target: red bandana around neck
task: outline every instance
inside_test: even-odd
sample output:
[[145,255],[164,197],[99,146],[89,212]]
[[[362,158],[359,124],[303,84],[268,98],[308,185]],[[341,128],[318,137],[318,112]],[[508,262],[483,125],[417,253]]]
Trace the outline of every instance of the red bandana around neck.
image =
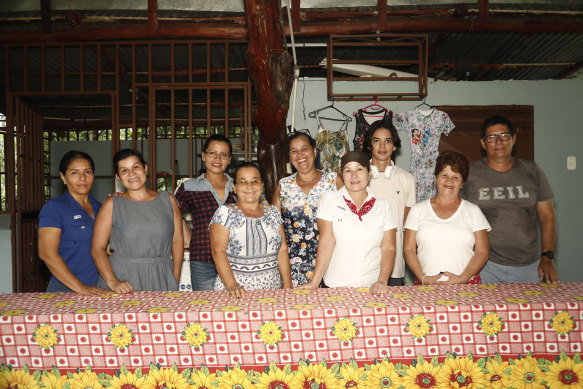
[[355,204],[349,199],[343,196],[344,199],[347,205],[353,213],[357,215],[358,216],[360,221],[362,221],[362,216],[363,216],[369,212],[373,207],[376,201],[377,200],[373,197],[362,205],[360,209],[357,209]]

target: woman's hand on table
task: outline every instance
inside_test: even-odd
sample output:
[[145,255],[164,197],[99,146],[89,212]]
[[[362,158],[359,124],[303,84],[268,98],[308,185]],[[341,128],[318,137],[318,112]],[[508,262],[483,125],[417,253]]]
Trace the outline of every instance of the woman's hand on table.
[[386,293],[390,290],[386,282],[384,283],[380,281],[378,281],[371,285],[369,289],[370,293],[375,294],[379,294]]
[[432,276],[427,275],[423,276],[421,280],[421,284],[424,285],[439,284],[438,279],[442,277],[444,273],[443,272],[436,275]]
[[448,285],[455,284],[466,284],[469,280],[462,276],[449,272],[446,271],[441,274],[441,276],[445,276],[449,278],[448,279],[443,281],[437,281],[434,283],[439,284],[444,284]]
[[306,289],[313,290],[318,288],[320,284],[316,284],[312,281],[309,282],[295,287],[292,289]]
[[230,297],[241,298],[247,297],[248,293],[241,285],[237,284],[233,286],[226,289]]
[[109,282],[108,284],[109,288],[116,293],[120,294],[124,294],[133,292],[134,288],[132,284],[126,281],[121,281],[115,280],[117,281]]
[[102,296],[106,295],[110,293],[110,291],[94,286],[91,286],[83,285],[78,289],[74,292],[84,295],[98,296]]

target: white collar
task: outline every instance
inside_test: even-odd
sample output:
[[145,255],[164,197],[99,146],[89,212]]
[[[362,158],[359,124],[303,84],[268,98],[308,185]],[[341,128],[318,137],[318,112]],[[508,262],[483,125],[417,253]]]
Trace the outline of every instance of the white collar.
[[[384,175],[385,179],[391,179],[394,174],[394,163],[395,162],[391,161],[391,165],[387,166],[387,167],[384,172]],[[371,174],[373,179],[379,178],[380,174],[380,173],[377,166],[371,164],[370,167]]]
[[[352,201],[352,199],[345,186],[342,186],[337,192],[342,196]],[[375,195],[369,185],[366,188],[367,194],[367,198],[366,196],[365,202],[376,196]]]

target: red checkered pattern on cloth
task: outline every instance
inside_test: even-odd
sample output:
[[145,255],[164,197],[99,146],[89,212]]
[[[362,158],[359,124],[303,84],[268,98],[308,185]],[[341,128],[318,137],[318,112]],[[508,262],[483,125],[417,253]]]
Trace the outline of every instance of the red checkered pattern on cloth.
[[[167,366],[175,363],[180,369],[203,364],[213,368],[239,363],[245,367],[264,366],[272,361],[278,364],[298,363],[300,359],[337,361],[348,361],[351,357],[362,363],[387,356],[393,361],[409,361],[418,355],[444,357],[447,351],[482,357],[498,353],[505,357],[513,357],[530,352],[542,356],[581,352],[583,309],[583,283],[564,283],[553,286],[538,284],[395,287],[387,295],[373,295],[362,289],[320,289],[316,291],[252,291],[248,299],[230,299],[225,292],[142,292],[104,298],[62,293],[0,294],[0,362],[20,368],[26,365],[35,369],[50,369],[53,365],[61,369],[72,369],[89,365],[96,369],[112,369],[124,364],[129,368],[145,366],[152,362]],[[106,335],[113,327],[122,322],[135,336],[132,343],[123,349],[116,348]],[[197,347],[190,346],[183,334],[187,324],[199,323],[208,333],[207,342]],[[48,324],[60,337],[59,343],[42,349],[33,335],[37,327]],[[263,323],[274,321],[283,331],[282,339],[274,345],[267,345],[258,333]],[[422,315],[433,326],[427,336],[415,338],[406,328],[413,315]],[[495,336],[487,336],[478,323],[489,312],[495,312],[505,325]],[[348,318],[358,329],[352,340],[341,341],[333,330],[336,320]],[[568,318],[572,318],[573,326],[565,335],[558,334],[551,321],[558,312],[566,312]]]

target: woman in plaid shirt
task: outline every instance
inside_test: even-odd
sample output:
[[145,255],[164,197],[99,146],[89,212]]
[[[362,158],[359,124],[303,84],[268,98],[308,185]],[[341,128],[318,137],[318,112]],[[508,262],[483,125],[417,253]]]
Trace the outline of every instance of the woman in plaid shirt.
[[[205,172],[196,178],[187,180],[177,189],[175,196],[183,213],[192,215],[192,228],[189,247],[191,266],[191,275],[193,290],[213,290],[213,286],[217,273],[211,254],[209,239],[208,227],[212,217],[220,205],[234,203],[233,181],[226,171],[231,160],[232,145],[229,139],[223,135],[216,134],[209,137],[205,142],[203,149],[202,159],[205,165]],[[189,237],[185,236],[185,243]]]

